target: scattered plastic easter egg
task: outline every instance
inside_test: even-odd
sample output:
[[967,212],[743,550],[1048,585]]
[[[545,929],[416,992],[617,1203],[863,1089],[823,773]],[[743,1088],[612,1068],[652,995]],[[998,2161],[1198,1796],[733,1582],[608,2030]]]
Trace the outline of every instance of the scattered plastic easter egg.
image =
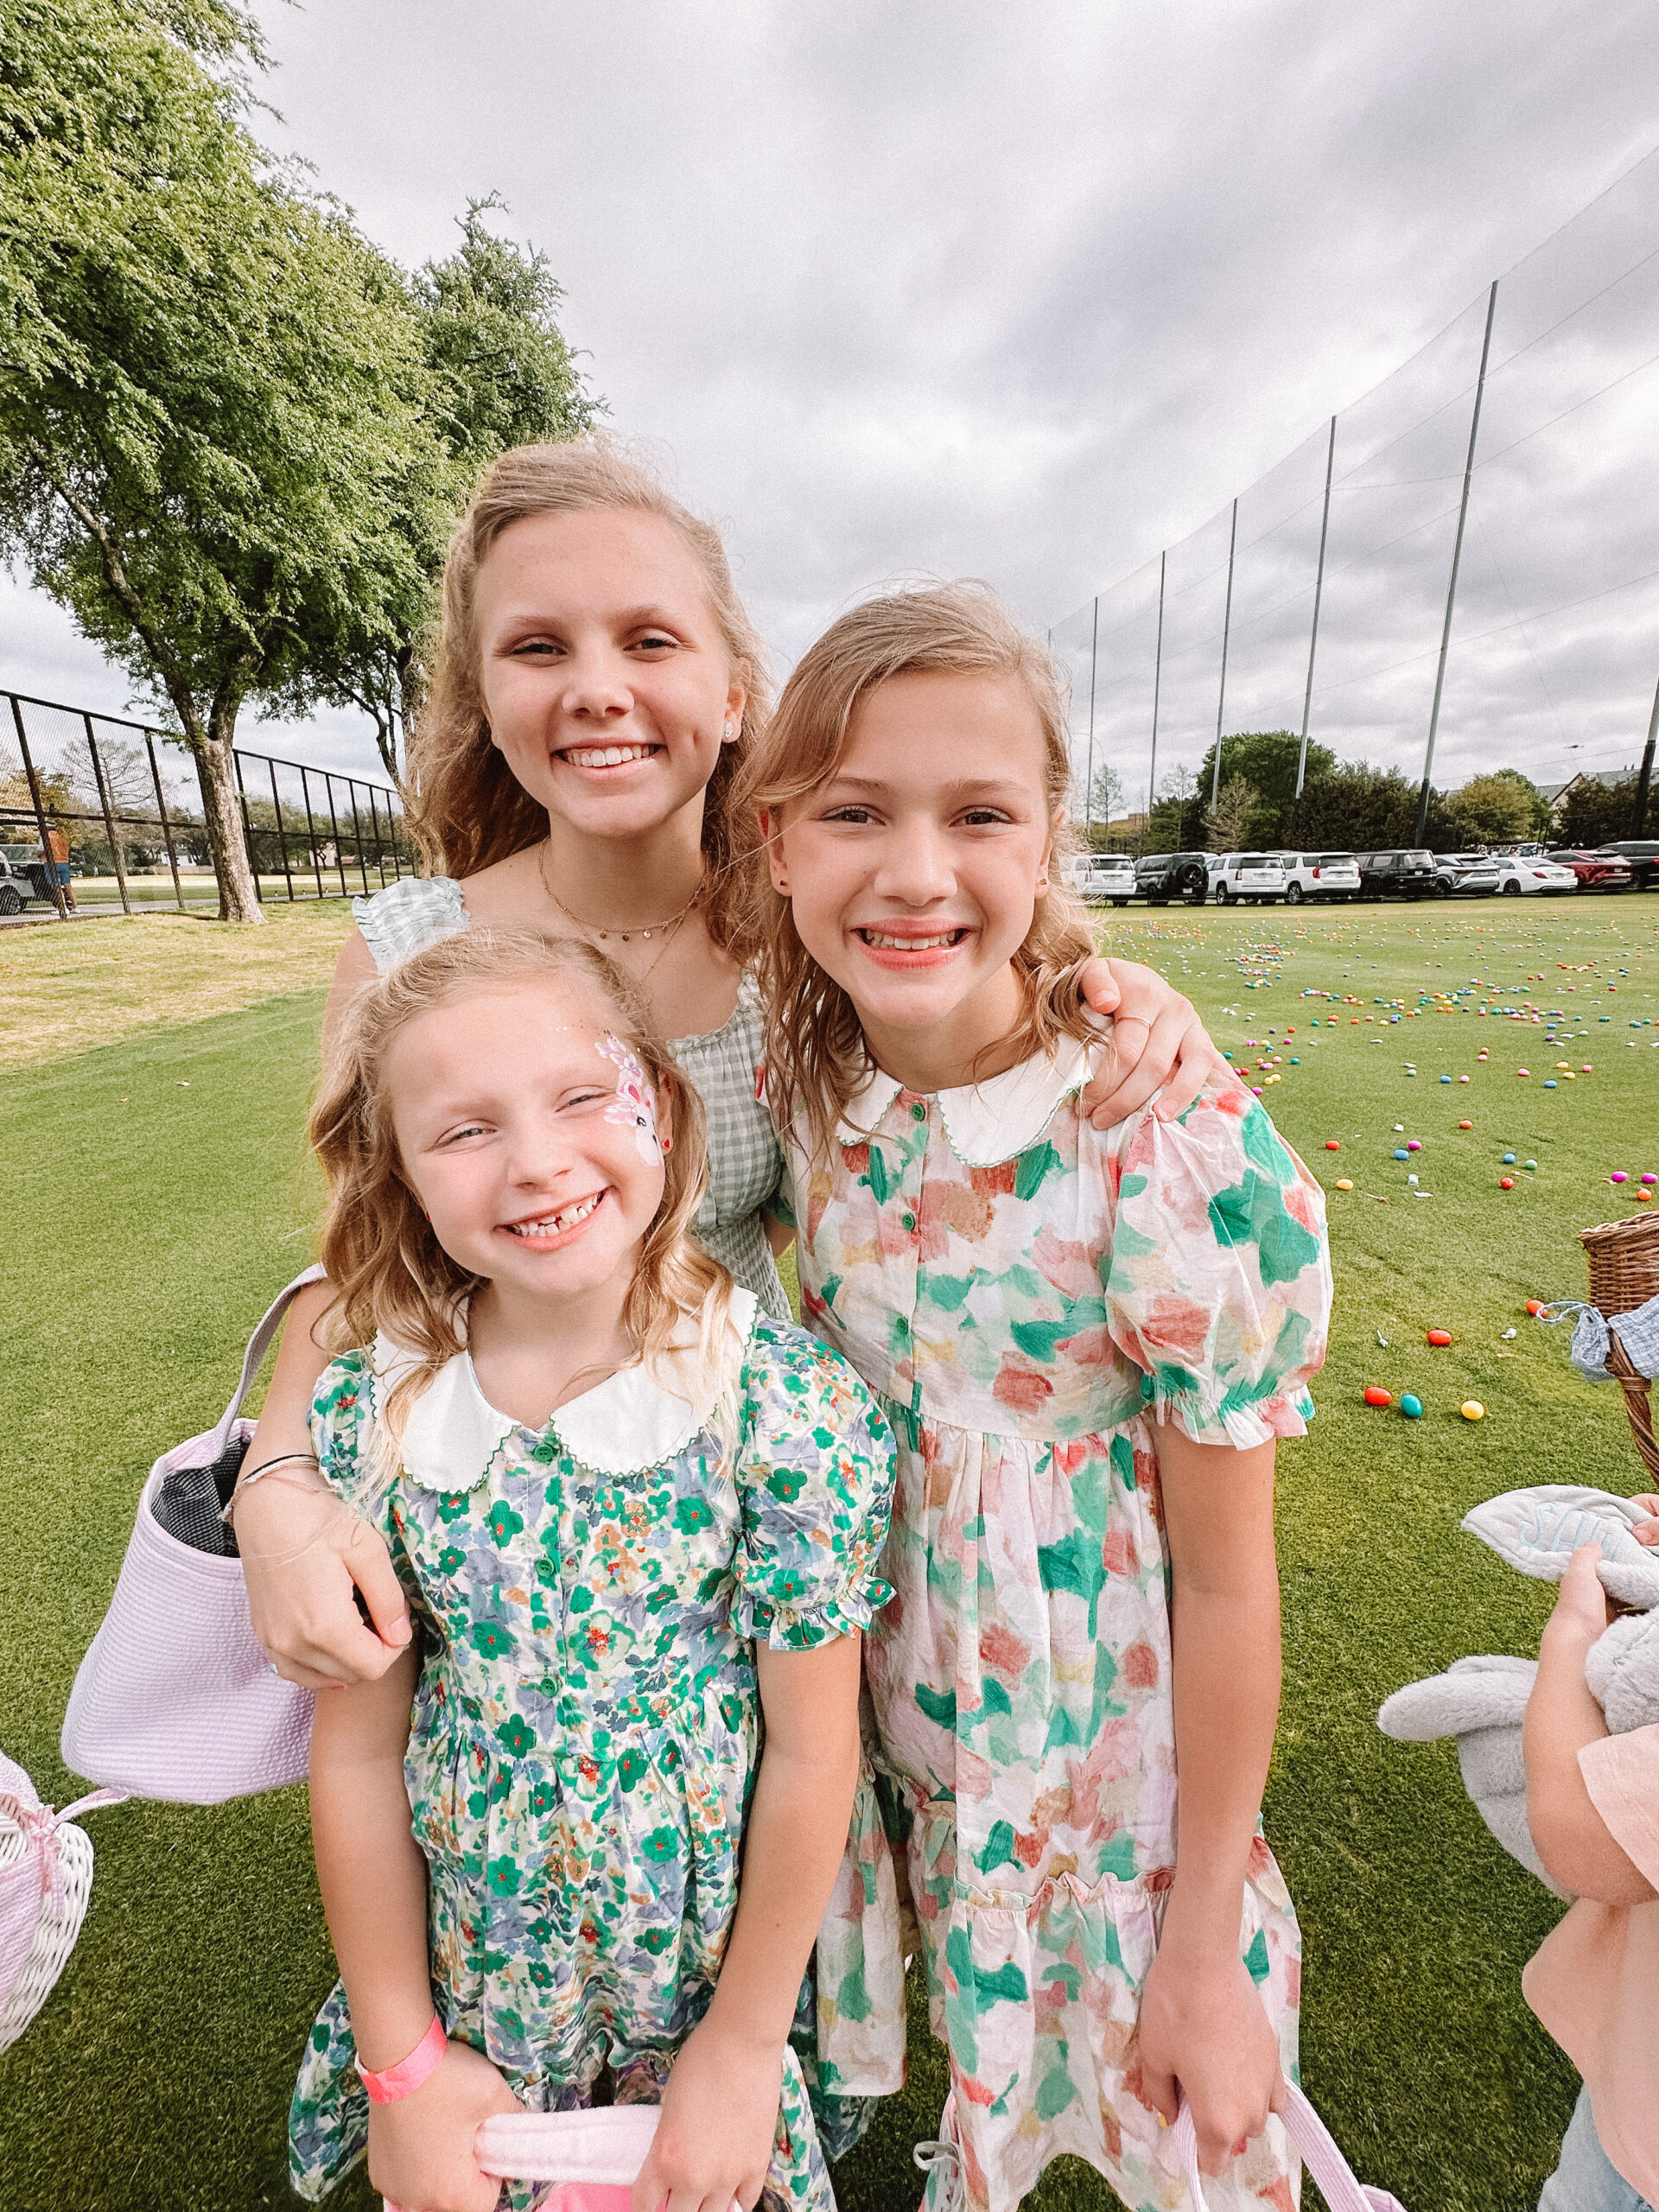
[[1467,1084],[1471,1079],[1469,1076],[1465,1074],[1460,1076],[1458,1079],[1460,1084]]
[[1354,1187],[1352,1179],[1345,1178],[1338,1179],[1335,1187],[1343,1191],[1351,1191]]
[[1522,1163],[1525,1169],[1530,1172],[1535,1172],[1538,1165],[1537,1160],[1529,1158]]
[[1545,1079],[1542,1087],[1551,1089],[1558,1088],[1557,1079],[1552,1077]]
[[1434,1346],[1449,1346],[1453,1341],[1452,1332],[1441,1328],[1429,1329],[1426,1333],[1426,1340],[1428,1344]]
[[1659,1175],[1650,1171],[1643,1173],[1640,1179],[1643,1185],[1648,1186],[1653,1186],[1659,1184]]
[[1651,1190],[1639,1187],[1634,1194],[1638,1204],[1651,1204],[1654,1200],[1654,1193]]
[[1607,1179],[1613,1185],[1622,1185],[1629,1179],[1627,1173],[1622,1170],[1612,1172]]
[[1460,1130],[1467,1131],[1472,1128],[1472,1122],[1468,1120],[1461,1120],[1458,1126]]
[[1407,1418],[1414,1420],[1421,1418],[1424,1411],[1421,1401],[1411,1393],[1402,1394],[1400,1402],[1400,1412]]
[[1405,1147],[1395,1147],[1393,1154],[1394,1159],[1398,1161],[1405,1161],[1409,1158],[1410,1154]]
[[1471,1422],[1478,1422],[1484,1418],[1485,1408],[1480,1402],[1471,1399],[1463,1402],[1460,1410],[1463,1418]]
[[1515,1186],[1515,1179],[1507,1176],[1500,1179],[1499,1189],[1506,1191],[1512,1190]]
[[1409,1153],[1414,1154],[1422,1148],[1421,1140],[1408,1140],[1407,1148]]
[[1452,1081],[1450,1075],[1443,1075],[1440,1079],[1442,1084],[1450,1084]]
[[1535,1299],[1527,1300],[1525,1309],[1529,1316],[1535,1318],[1544,1313],[1547,1302]]
[[1340,1141],[1334,1140],[1326,1140],[1325,1144],[1325,1149],[1334,1152],[1340,1150]]
[[1517,1155],[1512,1151],[1507,1151],[1502,1156],[1502,1165],[1516,1165]]
[[1592,1071],[1592,1064],[1582,1064],[1580,1072],[1587,1074]]
[[1378,1386],[1368,1386],[1363,1392],[1363,1401],[1367,1405],[1376,1408],[1388,1408],[1392,1402],[1392,1394],[1388,1390]]

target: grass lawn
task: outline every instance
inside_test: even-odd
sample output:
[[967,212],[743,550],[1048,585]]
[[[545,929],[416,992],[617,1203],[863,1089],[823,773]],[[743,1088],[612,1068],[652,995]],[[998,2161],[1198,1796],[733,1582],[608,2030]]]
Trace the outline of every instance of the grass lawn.
[[[1240,1065],[1281,1056],[1251,1078],[1328,1189],[1339,1303],[1315,1433],[1280,1460],[1287,1684],[1267,1816],[1306,1930],[1303,2078],[1365,2179],[1391,2187],[1412,2212],[1527,2212],[1554,2158],[1575,2079],[1520,2002],[1519,1971],[1560,1909],[1489,1840],[1463,1795],[1451,1748],[1392,1745],[1373,1726],[1383,1694],[1466,1652],[1532,1649],[1549,1599],[1457,1530],[1459,1516],[1483,1497],[1533,1480],[1643,1487],[1617,1391],[1576,1377],[1563,1334],[1528,1322],[1527,1297],[1584,1294],[1577,1229],[1632,1211],[1635,1179],[1614,1191],[1607,1173],[1659,1169],[1659,897],[1419,907],[1113,915],[1113,947],[1154,963],[1194,998]],[[164,918],[9,934],[0,944],[10,1017],[0,1116],[12,1538],[0,1553],[0,1743],[55,1803],[78,1794],[55,1750],[67,1687],[114,1584],[140,1480],[156,1451],[217,1416],[244,1337],[271,1290],[304,1262],[317,1192],[299,1139],[327,972],[346,920],[340,906],[285,912],[257,933]],[[99,1870],[83,1939],[47,2010],[0,2063],[0,2202],[8,2212],[207,2212],[287,2202],[283,2125],[298,2049],[333,1973],[309,1866],[303,1793],[294,1791],[209,1811],[131,1804],[87,1816]],[[920,2194],[907,2150],[936,2120],[944,2069],[918,2024],[911,2087],[837,2177],[849,2212],[912,2207]],[[1084,2209],[1113,2202],[1099,2182],[1070,2162],[1053,2168],[1031,2204]],[[1369,1382],[1423,1398],[1419,1423],[1361,1405]],[[1559,1036],[1500,1013],[1566,1010]],[[359,2176],[330,2202],[357,2212],[376,2202]],[[1512,1192],[1497,1188],[1503,1151],[1518,1154]],[[1431,1352],[1423,1331],[1443,1324],[1458,1341]],[[1478,1427],[1458,1415],[1470,1395],[1488,1408]],[[1453,1013],[1428,999],[1476,985]]]

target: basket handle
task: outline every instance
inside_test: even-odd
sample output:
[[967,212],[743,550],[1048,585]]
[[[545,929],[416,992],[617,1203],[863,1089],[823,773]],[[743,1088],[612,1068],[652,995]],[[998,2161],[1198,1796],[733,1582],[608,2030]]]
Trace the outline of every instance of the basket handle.
[[[1384,2190],[1360,2184],[1310,2101],[1297,2086],[1287,2083],[1281,2116],[1290,2139],[1316,2182],[1330,2212],[1404,2212],[1396,2199]],[[1171,2138],[1188,2188],[1192,2212],[1207,2212],[1198,2164],[1196,2130],[1189,2104],[1183,2095]]]
[[314,1264],[289,1283],[276,1297],[256,1328],[246,1347],[239,1381],[226,1410],[209,1435],[213,1459],[221,1457],[227,1446],[232,1426],[239,1414],[246,1395],[292,1300],[302,1287],[326,1278],[326,1269],[320,1264]]

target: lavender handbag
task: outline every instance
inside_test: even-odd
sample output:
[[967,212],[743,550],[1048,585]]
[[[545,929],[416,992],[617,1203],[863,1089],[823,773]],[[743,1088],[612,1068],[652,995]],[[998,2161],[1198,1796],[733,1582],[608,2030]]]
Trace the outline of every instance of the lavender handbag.
[[142,1491],[135,1528],[108,1611],[78,1671],[65,1714],[60,1749],[67,1767],[99,1784],[143,1797],[206,1805],[283,1786],[307,1775],[313,1694],[276,1677],[253,1636],[241,1562],[218,1520],[218,1502],[226,1494],[254,1427],[238,1417],[243,1401],[295,1293],[325,1273],[314,1266],[285,1287],[265,1314],[248,1344],[237,1389],[217,1426],[157,1458]]

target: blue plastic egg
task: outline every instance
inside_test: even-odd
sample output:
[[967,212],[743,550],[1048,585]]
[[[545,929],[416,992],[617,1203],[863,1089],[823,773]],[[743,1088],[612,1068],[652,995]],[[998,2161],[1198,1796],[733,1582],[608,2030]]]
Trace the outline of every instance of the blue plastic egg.
[[1400,1410],[1405,1417],[1414,1420],[1421,1418],[1424,1409],[1421,1402],[1414,1395],[1403,1394],[1400,1400]]
[[1410,1156],[1408,1151],[1403,1147],[1395,1147],[1392,1155],[1397,1161],[1406,1161]]

